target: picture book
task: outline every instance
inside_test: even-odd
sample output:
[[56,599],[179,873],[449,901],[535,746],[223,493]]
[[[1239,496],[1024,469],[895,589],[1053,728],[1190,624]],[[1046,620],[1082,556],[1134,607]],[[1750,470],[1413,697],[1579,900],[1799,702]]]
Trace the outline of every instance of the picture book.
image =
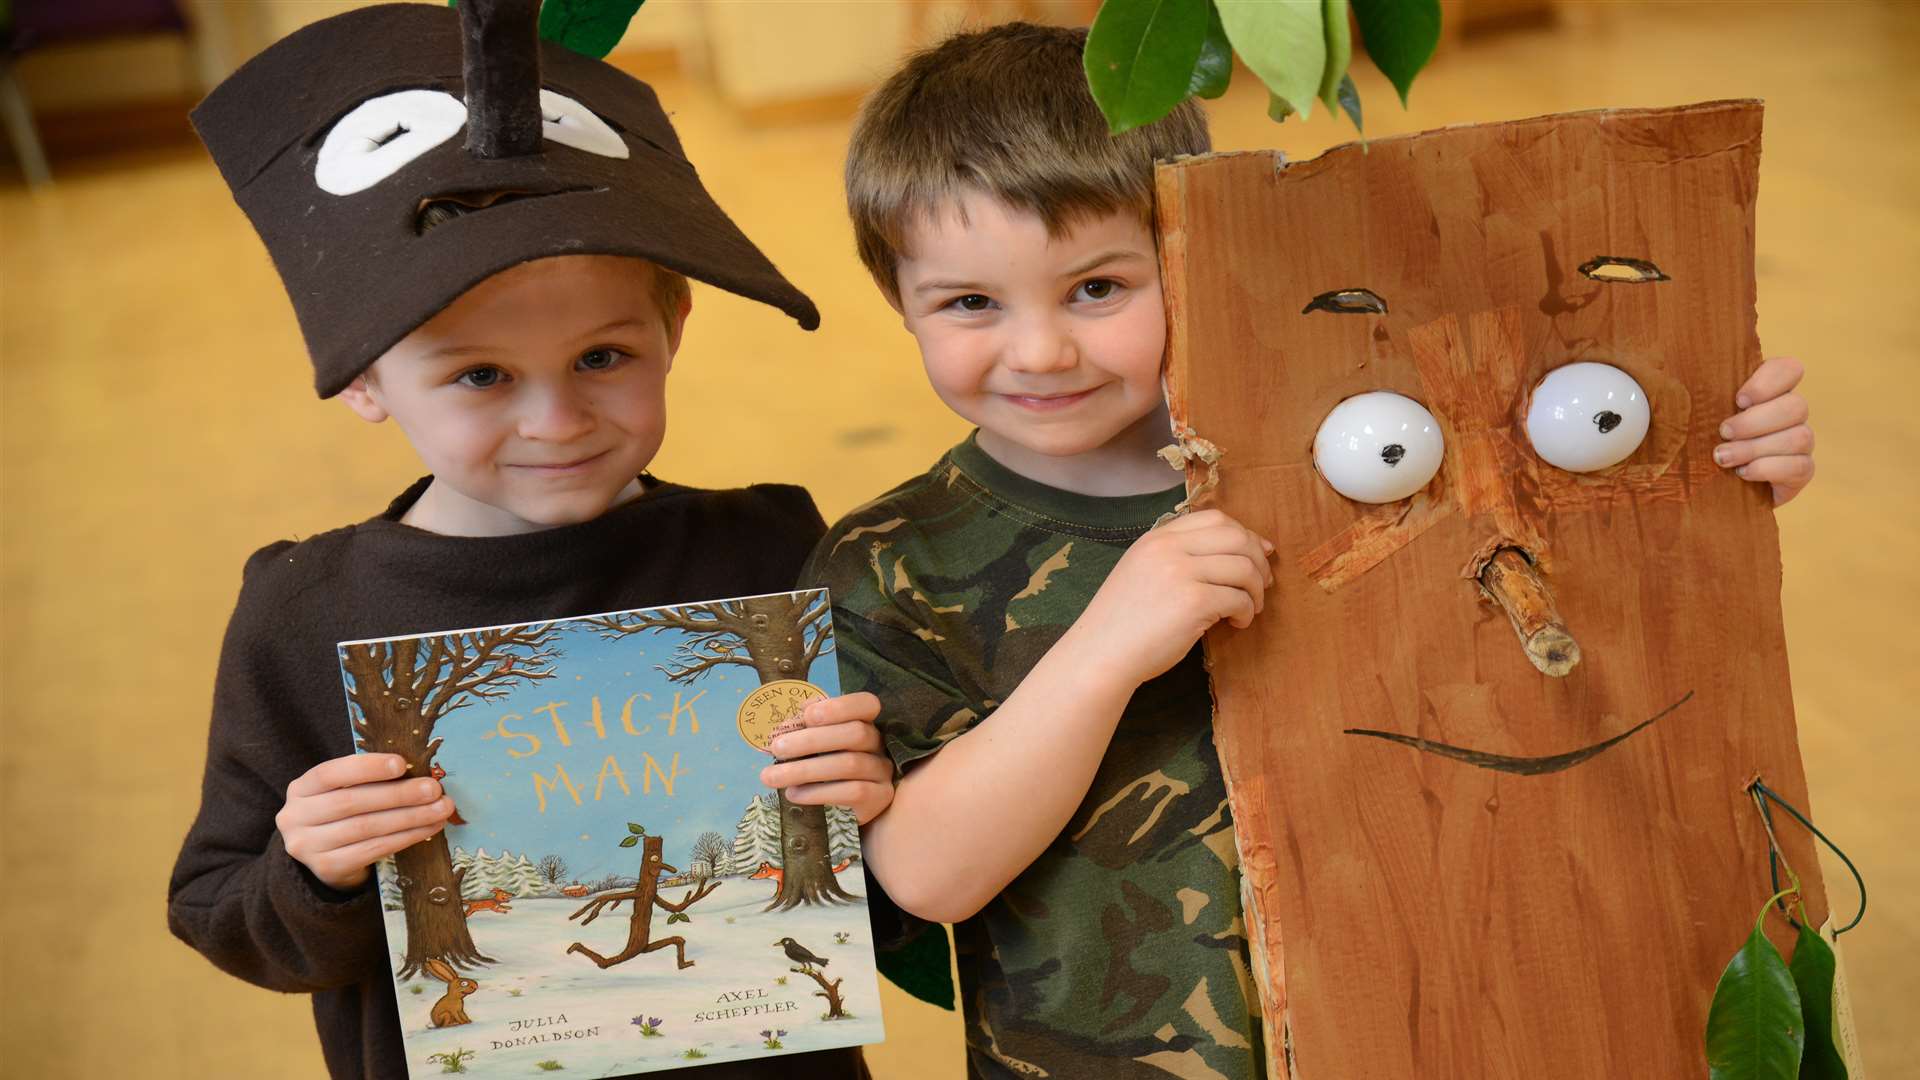
[[383,913],[410,1075],[605,1077],[877,1042],[883,1037],[857,823],[845,808],[795,805],[759,782],[771,737],[796,721],[807,702],[839,693],[827,595],[815,590],[339,644],[347,710],[357,752],[400,754],[413,777],[436,777],[455,807],[446,829],[377,866]]

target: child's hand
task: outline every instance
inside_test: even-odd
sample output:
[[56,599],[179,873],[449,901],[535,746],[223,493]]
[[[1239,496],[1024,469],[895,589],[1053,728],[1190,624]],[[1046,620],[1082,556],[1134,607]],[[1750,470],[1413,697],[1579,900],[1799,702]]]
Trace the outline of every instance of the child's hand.
[[773,737],[769,747],[781,762],[762,769],[761,780],[769,787],[785,790],[788,802],[803,805],[838,805],[850,808],[863,826],[890,806],[894,793],[894,766],[883,750],[881,736],[874,724],[880,710],[880,700],[872,693],[862,692],[810,702],[802,712],[801,727]]
[[345,892],[366,881],[371,864],[431,836],[443,828],[454,806],[431,778],[397,779],[406,769],[405,759],[393,754],[346,755],[317,765],[289,785],[286,803],[274,819],[288,853],[328,886]]
[[1132,545],[1069,632],[1090,658],[1103,666],[1116,664],[1122,676],[1136,685],[1163,673],[1185,656],[1208,628],[1223,619],[1242,629],[1264,608],[1264,593],[1275,581],[1269,563],[1273,545],[1219,510],[1207,510],[1181,516],[1147,533]]
[[1794,390],[1804,374],[1803,366],[1795,358],[1777,357],[1766,360],[1736,394],[1736,405],[1742,410],[1722,424],[1719,435],[1726,440],[1713,451],[1717,464],[1732,469],[1745,480],[1770,483],[1775,506],[1790,502],[1814,477],[1814,434],[1808,423],[1809,410],[1806,401]]

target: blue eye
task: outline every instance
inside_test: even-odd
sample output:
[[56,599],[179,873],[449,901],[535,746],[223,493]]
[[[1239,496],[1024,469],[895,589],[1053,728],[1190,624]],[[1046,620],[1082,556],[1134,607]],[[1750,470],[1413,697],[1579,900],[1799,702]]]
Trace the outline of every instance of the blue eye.
[[616,365],[626,355],[618,350],[610,348],[599,348],[588,351],[581,356],[578,362],[583,369],[593,371],[605,370]]
[[496,385],[506,377],[500,369],[492,367],[480,367],[466,371],[457,376],[456,381],[477,389],[486,389]]

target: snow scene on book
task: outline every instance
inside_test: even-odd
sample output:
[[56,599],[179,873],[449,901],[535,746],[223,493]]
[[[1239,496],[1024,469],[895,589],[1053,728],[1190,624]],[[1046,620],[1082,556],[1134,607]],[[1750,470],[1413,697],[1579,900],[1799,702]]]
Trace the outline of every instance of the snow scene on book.
[[845,809],[797,806],[758,783],[769,740],[811,700],[839,692],[827,596],[818,590],[342,644],[339,651],[356,749],[403,755],[412,776],[436,776],[456,807],[447,829],[379,864],[378,877],[410,1075],[515,1076],[554,1072],[596,1078],[876,1042],[883,1036],[856,821]]

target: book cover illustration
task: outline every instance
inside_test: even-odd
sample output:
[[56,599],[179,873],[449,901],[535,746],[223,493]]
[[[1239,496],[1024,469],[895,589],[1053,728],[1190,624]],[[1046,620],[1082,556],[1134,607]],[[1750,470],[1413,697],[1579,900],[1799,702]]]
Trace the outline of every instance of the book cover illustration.
[[410,1076],[610,1076],[876,1042],[883,1036],[856,821],[846,809],[795,806],[758,783],[770,738],[810,700],[838,693],[827,595],[817,590],[341,644],[339,653],[356,750],[401,754],[412,776],[436,776],[456,807],[447,829],[381,863],[377,872]]

